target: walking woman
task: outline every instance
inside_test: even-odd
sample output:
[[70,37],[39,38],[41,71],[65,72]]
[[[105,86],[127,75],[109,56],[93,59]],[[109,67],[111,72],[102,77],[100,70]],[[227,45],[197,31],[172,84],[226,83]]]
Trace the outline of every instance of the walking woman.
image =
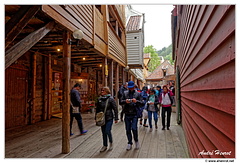
[[[96,113],[103,112],[104,112],[106,104],[107,104],[107,106],[105,114],[105,125],[101,126],[102,135],[103,141],[103,146],[100,151],[101,152],[103,152],[107,150],[108,144],[108,139],[110,144],[108,150],[112,150],[113,148],[113,140],[111,131],[113,123],[113,119],[114,119],[116,124],[118,121],[118,111],[115,100],[114,99],[111,95],[110,89],[107,87],[103,87],[101,90],[101,95],[98,99],[98,101],[96,107]],[[108,100],[108,105],[107,102],[107,98]],[[114,111],[114,115],[113,113]]]
[[162,126],[163,126],[162,130],[165,130],[165,112],[167,112],[167,130],[169,130],[171,117],[172,108],[171,106],[173,102],[171,96],[173,96],[173,93],[168,89],[166,85],[164,86],[163,87],[163,92],[160,96],[160,102],[162,106],[162,116],[161,114],[162,120]]
[[150,129],[150,132],[152,132],[152,113],[154,118],[155,123],[155,127],[156,129],[158,128],[157,124],[158,120],[158,112],[159,110],[157,106],[159,103],[159,101],[157,95],[155,95],[155,91],[156,90],[152,89],[150,90],[150,94],[147,100],[147,105],[148,117]]

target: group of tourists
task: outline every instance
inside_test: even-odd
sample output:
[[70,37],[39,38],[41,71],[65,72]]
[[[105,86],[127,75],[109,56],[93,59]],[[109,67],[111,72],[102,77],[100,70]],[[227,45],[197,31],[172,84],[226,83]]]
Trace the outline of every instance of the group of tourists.
[[[150,128],[151,133],[153,129],[152,121],[154,120],[155,124],[155,129],[159,129],[157,123],[161,110],[162,128],[164,131],[166,127],[169,131],[170,125],[173,100],[173,89],[172,89],[166,85],[161,88],[161,85],[154,88],[149,89],[145,85],[140,91],[132,80],[127,83],[124,83],[120,88],[117,96],[119,100],[119,104],[123,107],[120,116],[120,120],[125,122],[126,135],[128,140],[126,150],[131,150],[134,142],[135,150],[140,148],[138,137],[138,122],[145,127],[148,127],[147,120]],[[96,106],[96,113],[95,120],[97,125],[101,127],[103,143],[103,147],[99,150],[102,152],[113,149],[113,140],[111,131],[113,123],[118,123],[118,108],[116,103],[114,99],[111,95],[110,89],[106,87],[101,88],[101,92],[100,96],[97,101]],[[82,118],[80,112],[80,95],[78,91],[80,84],[76,83],[71,91],[71,95],[70,124],[70,135],[73,135],[72,130],[72,123],[74,116],[78,123],[79,128],[80,132],[80,135],[87,133],[87,130],[83,130]],[[167,114],[167,125],[165,122],[166,112]],[[76,111],[74,110],[79,109]]]

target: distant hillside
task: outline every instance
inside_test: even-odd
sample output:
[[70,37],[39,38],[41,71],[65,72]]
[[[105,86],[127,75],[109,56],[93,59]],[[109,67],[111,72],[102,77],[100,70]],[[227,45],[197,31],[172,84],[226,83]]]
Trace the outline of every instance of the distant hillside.
[[155,52],[159,55],[157,56],[163,56],[164,60],[169,60],[172,65],[174,64],[173,60],[172,59],[172,44],[167,47],[165,47],[160,50],[159,50]]

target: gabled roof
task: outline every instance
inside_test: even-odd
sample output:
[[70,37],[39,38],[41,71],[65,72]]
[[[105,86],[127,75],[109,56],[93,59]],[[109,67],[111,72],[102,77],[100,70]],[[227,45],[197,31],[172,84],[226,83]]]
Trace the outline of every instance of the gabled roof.
[[130,16],[130,17],[127,24],[126,29],[127,33],[129,31],[134,31],[141,30],[142,28],[142,18],[143,20],[142,15],[136,15],[134,16]]
[[162,64],[157,67],[146,79],[147,80],[155,80],[159,79],[159,80],[163,78],[164,77],[163,74],[163,70],[161,69],[165,69],[167,68],[166,76],[169,75],[173,75],[174,73],[174,67],[170,64],[168,60],[165,60]]

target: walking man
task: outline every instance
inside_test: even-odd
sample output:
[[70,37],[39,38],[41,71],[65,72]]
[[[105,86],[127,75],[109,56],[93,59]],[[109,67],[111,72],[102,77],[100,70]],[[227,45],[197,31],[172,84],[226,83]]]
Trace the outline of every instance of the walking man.
[[72,136],[73,135],[72,130],[72,125],[74,116],[76,120],[77,120],[79,129],[80,131],[80,135],[82,135],[88,132],[86,131],[88,130],[83,130],[82,118],[81,115],[80,110],[81,106],[80,95],[79,90],[81,86],[79,83],[76,83],[72,89],[70,93],[71,100],[70,111],[70,136]]
[[133,135],[135,143],[135,149],[139,149],[140,147],[138,139],[138,135],[137,124],[138,120],[137,113],[138,110],[141,106],[143,102],[139,92],[136,91],[134,87],[134,83],[133,81],[129,81],[128,84],[128,90],[124,92],[123,96],[121,100],[121,105],[125,105],[124,109],[125,117],[124,122],[125,120],[126,136],[127,134],[128,144],[126,150],[131,150],[133,142],[132,141],[132,132],[133,134]]
[[121,121],[123,121],[123,117],[124,113],[123,111],[124,105],[120,104],[122,102],[120,101],[124,93],[124,91],[128,90],[127,89],[127,85],[128,83],[127,82],[123,84],[120,88],[118,92],[118,96],[117,96],[119,100],[119,104],[121,105],[122,109],[120,116]]

